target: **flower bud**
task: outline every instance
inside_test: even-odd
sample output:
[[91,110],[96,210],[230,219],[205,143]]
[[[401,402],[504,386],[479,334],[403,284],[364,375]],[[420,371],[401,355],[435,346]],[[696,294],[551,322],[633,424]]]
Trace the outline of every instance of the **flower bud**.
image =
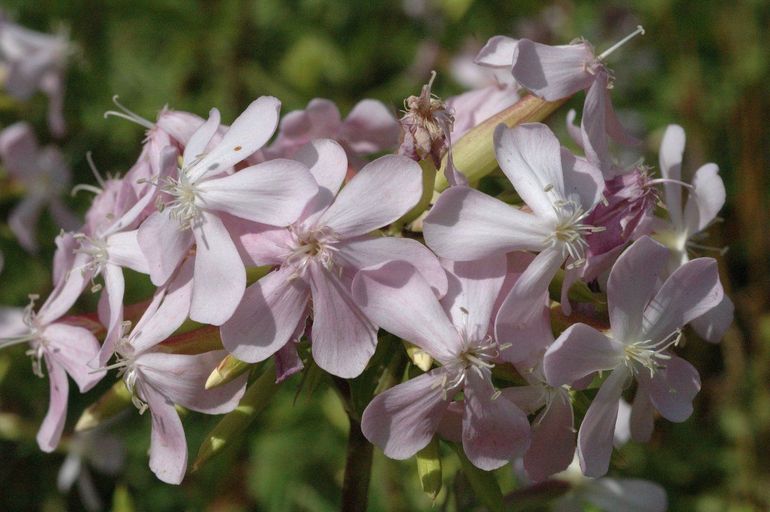
[[421,95],[408,97],[405,101],[406,112],[400,120],[401,128],[401,143],[397,153],[419,161],[430,157],[436,168],[440,167],[442,158],[449,146],[449,136],[451,132],[454,120],[452,115],[444,102],[432,94],[431,89],[437,73],[433,72],[430,81],[422,87]]

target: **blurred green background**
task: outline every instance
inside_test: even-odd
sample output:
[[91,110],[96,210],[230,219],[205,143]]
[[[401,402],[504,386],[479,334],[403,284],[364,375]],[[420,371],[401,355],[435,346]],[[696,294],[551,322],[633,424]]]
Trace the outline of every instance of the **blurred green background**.
[[[75,182],[93,183],[83,155],[90,150],[101,172],[124,173],[137,158],[144,129],[118,119],[103,119],[115,93],[128,108],[151,120],[164,105],[204,115],[215,105],[228,123],[255,97],[269,93],[283,100],[283,113],[303,107],[315,96],[336,100],[343,115],[362,97],[378,98],[397,111],[406,96],[417,93],[433,68],[439,72],[434,91],[443,97],[463,91],[448,71],[453,57],[479,48],[491,35],[504,34],[559,45],[582,35],[602,50],[642,23],[648,32],[610,58],[617,79],[613,100],[630,131],[646,138],[641,153],[655,166],[662,129],[670,122],[683,125],[688,135],[684,174],[711,160],[719,165],[729,193],[723,222],[712,229],[711,245],[731,248],[721,262],[724,282],[737,306],[736,321],[720,346],[710,346],[693,339],[683,350],[702,374],[703,385],[693,417],[681,425],[659,421],[651,444],[626,446],[614,457],[614,474],[655,480],[667,488],[671,511],[736,512],[770,510],[770,243],[767,171],[770,167],[770,8],[767,0],[705,1],[574,2],[450,0],[395,1],[295,0],[137,0],[133,1],[3,0],[3,9],[22,25],[44,32],[66,25],[77,48],[68,71],[65,114],[70,130],[61,144],[75,171]],[[347,420],[335,393],[323,386],[295,398],[300,379],[288,381],[237,449],[188,477],[179,488],[160,484],[146,466],[150,419],[131,413],[113,429],[126,439],[129,461],[118,478],[93,474],[101,497],[109,507],[117,487],[116,503],[140,510],[207,510],[330,511],[339,509]],[[22,346],[0,352],[0,510],[80,510],[78,493],[59,494],[54,483],[64,454],[41,455],[33,439],[47,406],[47,381],[33,378]],[[7,264],[0,278],[0,304],[23,306],[30,291],[46,295],[55,226],[46,216],[40,225],[44,250],[32,257],[21,251],[5,224],[0,226],[0,246]],[[369,506],[372,511],[431,510],[430,500],[421,493],[413,461],[393,462],[376,450]],[[43,142],[50,140],[45,127],[46,98],[38,96],[28,102],[0,101],[0,122],[5,126],[22,118],[34,123]],[[447,490],[436,507],[442,510],[474,510],[467,482],[451,475],[460,462],[449,451],[444,458]],[[217,419],[191,413],[185,422],[191,454]],[[106,382],[84,397],[71,395],[70,422],[112,382]],[[145,283],[134,279],[128,289],[127,302],[141,300],[150,293]],[[0,208],[5,219],[16,198],[3,193]],[[553,115],[551,124],[562,132],[566,108]],[[88,206],[81,195],[69,203],[81,212]],[[30,422],[18,428],[8,418],[20,416]],[[504,482],[511,483],[510,468],[499,472]],[[93,311],[94,304],[86,298],[79,307]],[[580,95],[569,104],[579,109],[584,98]]]

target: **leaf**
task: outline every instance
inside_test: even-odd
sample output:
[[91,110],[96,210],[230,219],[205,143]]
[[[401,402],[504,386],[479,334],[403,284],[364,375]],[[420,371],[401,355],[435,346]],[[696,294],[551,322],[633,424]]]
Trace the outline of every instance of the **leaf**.
[[83,412],[77,422],[75,428],[75,432],[80,432],[94,428],[131,406],[132,402],[132,394],[127,388],[123,380],[119,380],[103,395]]
[[442,488],[442,468],[439,450],[439,443],[438,439],[435,435],[430,443],[416,454],[417,468],[419,478],[422,490],[429,495],[432,501],[435,501]]
[[462,466],[463,471],[476,495],[481,502],[483,504],[493,512],[503,512],[503,495],[493,472],[488,472],[480,469],[473,465],[465,455],[462,446],[452,443],[450,444],[457,454]]
[[196,458],[192,466],[192,472],[196,471],[209,460],[217,455],[233,443],[248,427],[268,404],[280,385],[275,383],[275,368],[271,365],[262,374],[246,391],[239,404],[234,410],[224,416],[206,437],[200,447]]

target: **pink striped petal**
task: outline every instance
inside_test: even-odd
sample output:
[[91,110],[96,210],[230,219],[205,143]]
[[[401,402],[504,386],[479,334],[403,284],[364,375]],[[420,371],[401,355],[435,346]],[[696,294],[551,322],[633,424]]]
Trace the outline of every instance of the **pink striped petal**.
[[50,397],[49,408],[37,434],[37,442],[41,450],[45,452],[51,452],[56,449],[60,441],[66,419],[69,387],[67,378],[67,374],[63,368],[54,362],[45,357],[45,363],[47,368],[50,388]]
[[512,68],[513,64],[513,59],[518,40],[504,36],[492,36],[478,53],[474,59],[475,63],[483,66],[494,67],[507,67]]
[[378,395],[370,402],[363,413],[361,427],[365,436],[369,441],[382,449],[389,458],[401,460],[411,457],[428,444],[433,437],[448,405],[448,402],[439,385],[443,377],[441,370],[435,370],[389,389]]
[[537,417],[533,423],[531,444],[524,456],[524,466],[529,478],[536,482],[541,481],[558,472],[565,470],[573,460],[576,443],[573,412],[569,396],[565,391],[561,390],[554,395],[550,403]]
[[161,481],[171,484],[180,484],[186,471],[187,461],[187,447],[185,433],[180,419],[173,403],[150,385],[142,383],[139,388],[142,398],[148,404],[152,418],[152,426],[150,452],[150,468]]
[[579,323],[571,326],[560,335],[557,339],[548,349],[544,357],[543,369],[548,383],[553,386],[559,386],[572,383],[586,376],[598,371],[614,369],[622,364],[625,356],[623,344],[609,338],[595,329],[584,324]]
[[592,49],[589,44],[584,43],[556,46],[550,46],[533,42],[527,39],[520,39],[517,45],[512,72],[517,82],[537,95],[549,101],[553,101],[568,97],[590,86],[594,78],[588,68],[595,60]]
[[222,341],[225,349],[239,359],[251,363],[265,360],[287,344],[300,323],[304,324],[310,293],[307,283],[300,279],[292,279],[293,268],[282,268],[267,275],[246,289],[243,299],[230,319],[221,326]]
[[665,362],[665,367],[657,370],[649,382],[649,396],[654,407],[667,419],[674,422],[682,422],[689,418],[693,410],[692,402],[695,396],[699,392],[701,385],[700,378],[696,369],[684,359],[671,355],[671,359]]
[[150,215],[142,224],[138,230],[138,242],[147,260],[152,283],[156,286],[161,286],[169,279],[191,247],[193,242],[193,236],[190,230],[180,229],[180,223],[170,217],[170,209],[162,212],[156,212]]

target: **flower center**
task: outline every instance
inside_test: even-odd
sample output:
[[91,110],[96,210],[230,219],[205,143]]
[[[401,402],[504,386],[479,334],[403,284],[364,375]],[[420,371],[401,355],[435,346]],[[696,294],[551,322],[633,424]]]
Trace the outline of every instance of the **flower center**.
[[[495,365],[494,361],[499,357],[501,348],[491,336],[487,336],[481,340],[467,341],[465,345],[466,349],[453,361],[445,365],[442,378],[435,386],[442,388],[442,394],[445,399],[456,391],[463,385],[469,372],[473,371],[480,377],[491,382],[491,371]],[[493,399],[500,395],[499,390],[495,390]]]
[[649,369],[651,378],[655,372],[666,366],[663,363],[672,357],[664,351],[673,346],[677,346],[683,338],[682,329],[678,329],[659,341],[647,340],[634,342],[626,345],[624,350],[625,360],[625,364],[635,376],[643,368]]
[[289,227],[294,242],[284,262],[294,268],[291,279],[302,277],[311,261],[318,261],[328,270],[332,270],[335,266],[334,256],[337,251],[335,243],[339,240],[339,236],[326,226],[313,228],[307,228],[298,224]]
[[167,177],[165,184],[161,186],[161,190],[174,198],[166,203],[158,202],[157,206],[160,211],[168,207],[170,217],[178,221],[180,225],[180,229],[184,230],[199,226],[201,222],[201,213],[200,208],[196,203],[199,192],[195,182],[190,181],[183,169],[179,174],[178,178]]
[[560,247],[564,258],[570,257],[573,261],[567,265],[568,269],[580,267],[585,263],[585,254],[588,244],[584,237],[590,234],[604,231],[606,227],[589,225],[583,222],[590,212],[584,212],[581,206],[574,201],[558,199],[553,202],[553,207],[556,214],[557,220],[552,233],[545,240],[545,245],[553,247]]

